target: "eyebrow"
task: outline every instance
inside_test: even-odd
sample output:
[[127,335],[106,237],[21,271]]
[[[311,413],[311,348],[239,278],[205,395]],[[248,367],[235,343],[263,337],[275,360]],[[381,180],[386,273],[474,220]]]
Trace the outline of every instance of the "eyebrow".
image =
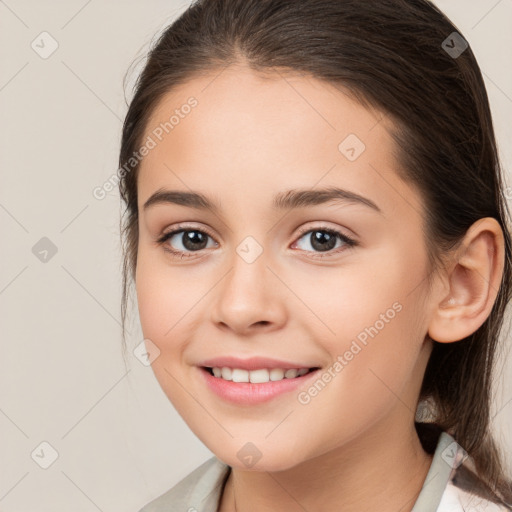
[[[332,201],[337,201],[355,204],[362,204],[382,214],[381,209],[371,200],[354,192],[335,187],[320,189],[294,189],[281,192],[274,196],[272,204],[272,208],[278,210],[287,210],[323,204]],[[175,204],[201,210],[207,210],[217,214],[220,212],[220,203],[210,199],[202,193],[190,191],[170,190],[161,188],[151,195],[148,200],[144,203],[143,208],[145,210],[154,205],[161,204]]]

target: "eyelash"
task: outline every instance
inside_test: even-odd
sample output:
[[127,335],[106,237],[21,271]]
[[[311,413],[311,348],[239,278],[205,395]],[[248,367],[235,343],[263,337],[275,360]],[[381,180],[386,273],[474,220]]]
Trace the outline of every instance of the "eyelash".
[[[348,249],[355,247],[359,244],[357,241],[349,237],[341,232],[329,227],[322,226],[311,228],[301,228],[299,231],[297,241],[305,235],[305,234],[317,231],[327,233],[339,237],[345,244]],[[188,231],[202,233],[214,239],[213,235],[206,229],[199,229],[185,225],[178,225],[175,229],[162,235],[157,241],[158,244],[163,246],[163,244],[176,234]],[[201,252],[199,251],[193,251],[189,253],[182,251],[172,249],[164,246],[163,250],[169,253],[172,257],[184,259],[183,258],[193,257],[194,252]],[[331,249],[324,254],[319,252],[314,258],[322,258],[329,257],[346,249],[338,249],[336,250]],[[304,251],[308,253],[313,251]]]

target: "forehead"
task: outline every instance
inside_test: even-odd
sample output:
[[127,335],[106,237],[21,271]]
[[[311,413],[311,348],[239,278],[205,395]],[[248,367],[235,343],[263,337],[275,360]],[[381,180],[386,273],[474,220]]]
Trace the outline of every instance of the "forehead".
[[[306,75],[275,72],[263,75],[243,66],[230,66],[193,78],[165,95],[154,110],[147,124],[144,139],[151,136],[157,144],[142,160],[138,178],[139,200],[140,205],[159,187],[212,191],[212,195],[220,197],[234,193],[249,202],[268,197],[271,189],[282,190],[295,187],[342,186],[357,193],[374,198],[383,210],[396,208],[400,201],[406,209],[420,210],[420,196],[397,176],[396,146],[390,134],[392,125],[388,117],[378,111],[366,109],[348,95],[346,89]],[[188,107],[193,96],[195,103],[193,108]]]

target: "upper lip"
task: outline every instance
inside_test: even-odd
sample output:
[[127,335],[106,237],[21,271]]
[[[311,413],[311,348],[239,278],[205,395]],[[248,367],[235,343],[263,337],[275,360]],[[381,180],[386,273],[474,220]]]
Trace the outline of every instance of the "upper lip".
[[312,365],[292,362],[263,357],[254,357],[243,359],[231,356],[223,356],[202,361],[198,366],[211,367],[225,367],[252,370],[267,368],[271,369],[276,368],[291,369],[312,368],[319,367],[316,365]]

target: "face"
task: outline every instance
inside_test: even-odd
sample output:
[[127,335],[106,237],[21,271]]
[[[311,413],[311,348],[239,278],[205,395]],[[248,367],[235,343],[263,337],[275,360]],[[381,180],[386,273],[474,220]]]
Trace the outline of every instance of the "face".
[[[419,193],[399,179],[388,117],[361,107],[338,88],[310,77],[273,74],[263,77],[240,65],[194,79],[169,93],[152,113],[145,136],[156,142],[142,161],[138,178],[139,237],[136,276],[136,286],[141,326],[149,348],[158,355],[151,365],[161,387],[190,428],[213,453],[232,466],[246,468],[244,454],[257,454],[259,470],[282,470],[341,448],[376,431],[411,427],[430,346],[424,339],[428,330],[427,259],[422,224],[422,202]],[[291,367],[320,369],[284,383],[265,384],[223,381],[228,393],[240,393],[238,401],[215,392],[209,383],[215,379],[202,368],[207,360],[222,356],[239,358],[264,357],[290,363]],[[207,208],[174,193],[156,197],[156,191],[199,193],[215,207]],[[256,401],[257,386],[281,391]],[[173,128],[162,131],[162,125],[176,112]],[[342,189],[334,197],[320,191]],[[194,107],[183,107],[194,96]]]

